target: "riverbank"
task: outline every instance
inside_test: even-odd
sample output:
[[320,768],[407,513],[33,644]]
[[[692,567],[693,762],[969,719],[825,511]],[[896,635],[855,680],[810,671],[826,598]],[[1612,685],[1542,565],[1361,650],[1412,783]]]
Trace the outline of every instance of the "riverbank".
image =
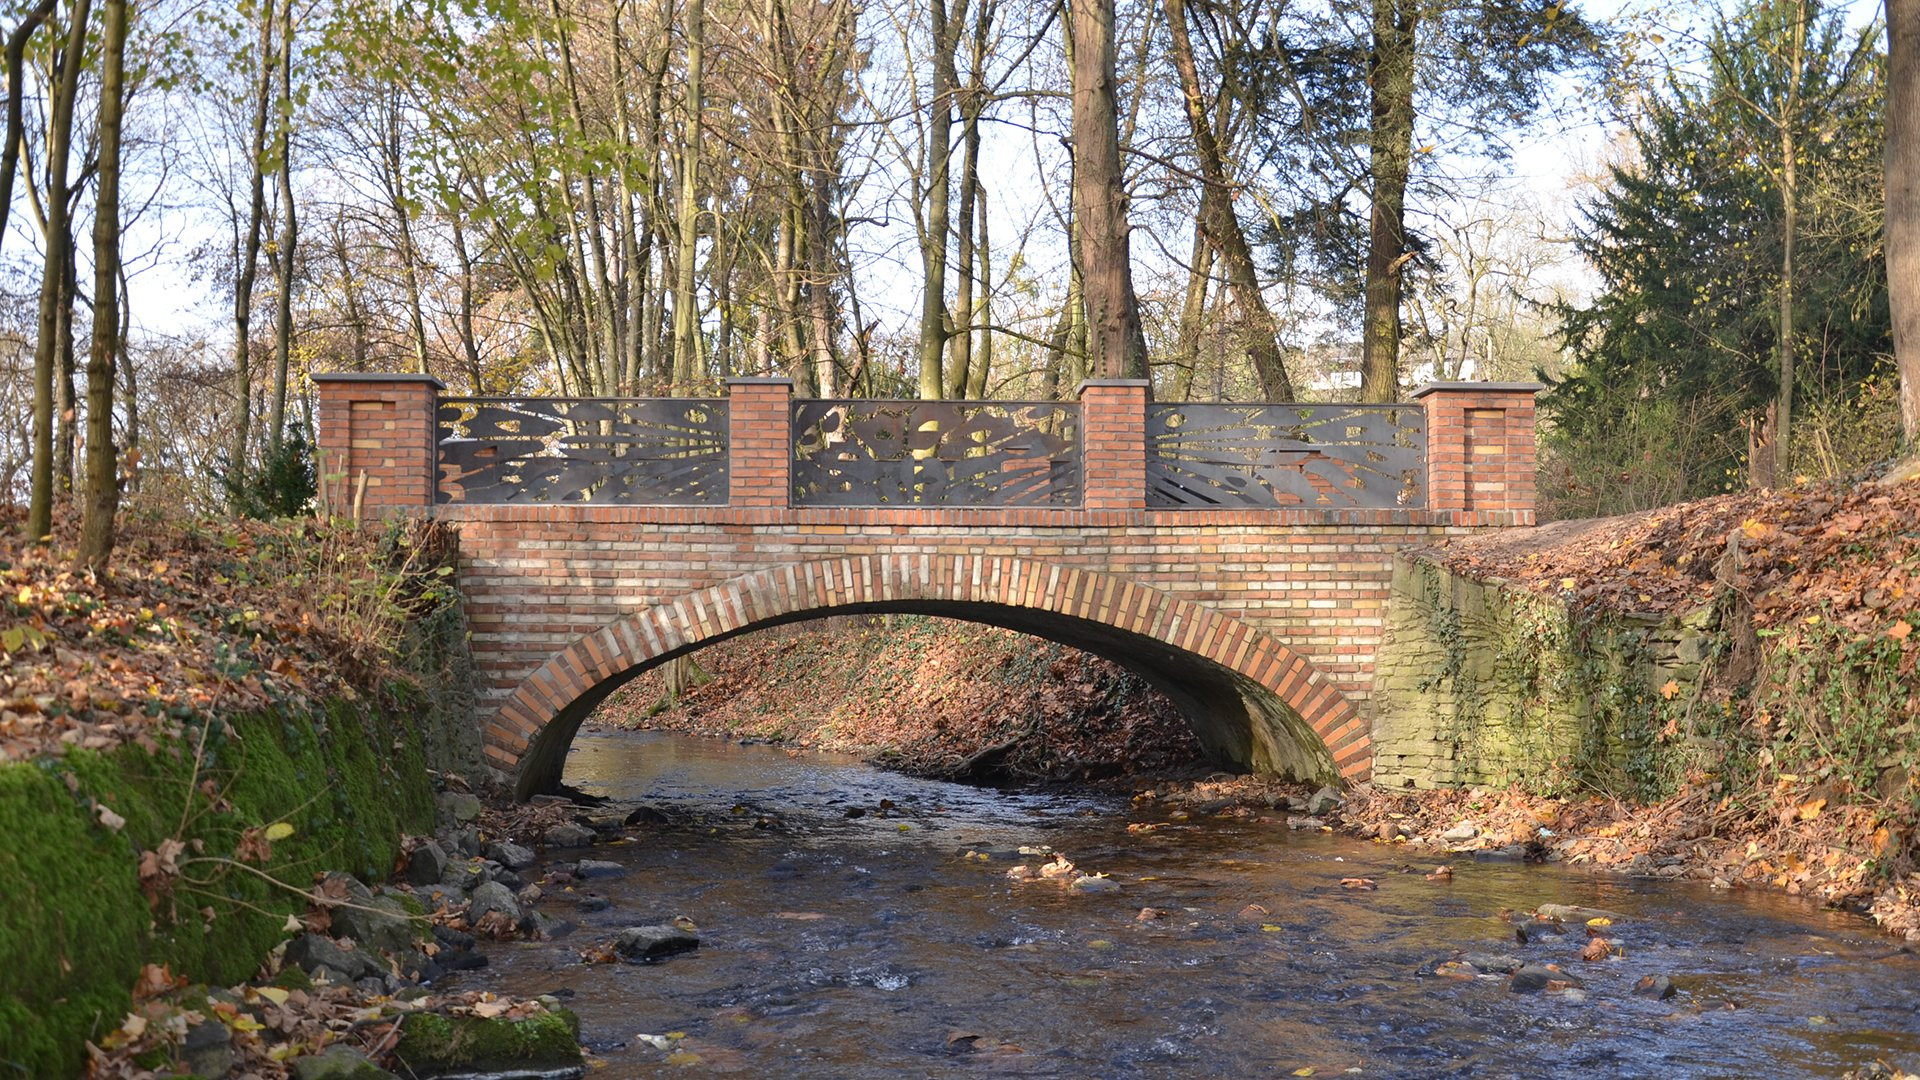
[[471,727],[464,624],[450,581],[452,536],[425,524],[375,530],[328,522],[183,522],[128,515],[111,575],[70,572],[71,522],[59,521],[50,545],[26,545],[10,527],[0,538],[0,833],[0,1073],[25,1076],[288,1075],[387,1077],[371,1061],[429,1061],[420,1031],[501,1023],[539,1026],[550,1059],[566,1020],[537,1003],[432,996],[417,986],[455,953],[431,928],[467,917],[466,902],[441,910],[359,881],[384,882],[436,825],[436,794],[478,758]]

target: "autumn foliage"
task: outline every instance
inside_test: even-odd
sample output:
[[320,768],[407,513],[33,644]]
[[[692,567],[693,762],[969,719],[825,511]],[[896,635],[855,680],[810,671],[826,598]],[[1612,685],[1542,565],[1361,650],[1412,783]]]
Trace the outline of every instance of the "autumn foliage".
[[75,573],[71,568],[72,521],[59,521],[52,545],[28,543],[9,519],[0,530],[0,762],[61,753],[70,746],[101,750],[129,742],[150,746],[188,716],[230,714],[280,703],[304,704],[379,684],[389,671],[407,614],[442,586],[449,534],[427,525],[396,525],[383,531],[312,520],[183,522],[128,516],[110,574]]

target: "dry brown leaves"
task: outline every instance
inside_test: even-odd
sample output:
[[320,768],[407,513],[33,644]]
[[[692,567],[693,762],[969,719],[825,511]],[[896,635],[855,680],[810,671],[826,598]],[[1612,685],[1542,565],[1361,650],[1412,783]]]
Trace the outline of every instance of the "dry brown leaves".
[[289,989],[266,984],[244,984],[222,991],[185,993],[187,981],[156,965],[147,965],[134,988],[134,1007],[117,1028],[89,1045],[89,1080],[141,1080],[171,1074],[137,1064],[135,1059],[176,1061],[188,1030],[211,1021],[225,1027],[236,1058],[230,1076],[260,1080],[281,1080],[290,1074],[290,1061],[338,1043],[350,1044],[378,1063],[388,1054],[397,1040],[399,1019],[407,1012],[434,1011],[491,1018],[523,1019],[546,1009],[540,1002],[481,991],[426,996],[403,1001],[365,994],[349,986],[321,986],[310,989]]
[[349,526],[311,522],[163,522],[136,516],[126,518],[109,577],[76,574],[69,568],[72,522],[61,521],[49,546],[26,543],[11,516],[0,522],[0,762],[61,753],[72,747],[102,750],[130,742],[155,750],[157,737],[175,732],[180,715],[216,715],[346,691],[384,673],[390,642],[368,639],[367,621],[339,618],[353,603],[335,601],[349,590],[366,588],[367,570],[378,561],[375,534]]
[[1049,646],[1013,632],[966,623],[917,622],[876,627],[865,620],[838,619],[733,639],[701,651],[697,660],[712,680],[691,690],[677,707],[649,716],[665,689],[657,672],[640,677],[601,708],[596,722],[714,736],[766,738],[802,747],[858,754],[912,774],[953,776],[984,749],[995,748],[995,767],[1003,775],[1032,780],[1094,778],[1178,768],[1199,756],[1190,728],[1163,697],[1147,693],[1116,665],[1074,650],[1046,653]]
[[1752,597],[1758,626],[1781,625],[1817,612],[1862,632],[1892,627],[1902,609],[1911,609],[1920,598],[1920,479],[1889,485],[1820,484],[1780,491],[1733,494],[1601,521],[1557,523],[1534,532],[1497,534],[1454,542],[1436,551],[1436,558],[1450,569],[1480,577],[1498,578],[1538,593],[1564,598],[1578,608],[1665,615],[1701,606],[1714,598],[1716,568],[1726,552],[1731,534],[1739,533],[1742,591]]

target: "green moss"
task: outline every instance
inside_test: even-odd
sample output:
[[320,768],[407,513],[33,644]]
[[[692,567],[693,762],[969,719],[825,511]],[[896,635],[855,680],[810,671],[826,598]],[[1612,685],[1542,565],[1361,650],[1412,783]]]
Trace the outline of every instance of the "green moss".
[[[320,710],[282,710],[189,725],[184,736],[151,753],[132,747],[0,767],[0,897],[0,1041],[0,1077],[72,1075],[79,1068],[85,1039],[117,1026],[142,963],[159,963],[199,981],[225,985],[246,978],[282,939],[284,917],[305,905],[297,893],[316,870],[343,867],[369,878],[383,878],[394,862],[400,835],[432,825],[432,797],[418,743],[403,721],[411,701],[398,691],[387,702],[336,702]],[[151,911],[136,876],[140,853],[176,837],[188,845],[175,891]],[[283,821],[296,828],[262,868],[289,888],[229,863],[243,829]],[[126,820],[117,832],[96,823],[96,803]]]
[[576,1065],[584,1060],[578,1043],[579,1022],[577,1016],[567,1009],[555,1009],[518,1020],[424,1013],[409,1014],[403,1018],[395,1056],[402,1069],[413,1075],[430,1076],[453,1072],[481,1072],[518,1067],[548,1068]]

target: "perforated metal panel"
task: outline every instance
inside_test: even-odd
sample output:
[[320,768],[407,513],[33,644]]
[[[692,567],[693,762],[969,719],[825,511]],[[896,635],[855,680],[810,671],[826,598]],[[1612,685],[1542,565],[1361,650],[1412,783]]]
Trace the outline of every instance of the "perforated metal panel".
[[723,505],[728,499],[728,407],[723,399],[441,398],[437,421],[439,478],[437,500],[442,503],[496,504],[577,502],[603,504]]
[[1418,405],[1194,404],[1150,404],[1147,415],[1149,505],[1159,507],[1420,507],[1425,505],[1425,417]]
[[1078,405],[1057,403],[844,400],[806,400],[794,403],[793,501],[795,505],[882,506],[1073,506],[1082,499]]

